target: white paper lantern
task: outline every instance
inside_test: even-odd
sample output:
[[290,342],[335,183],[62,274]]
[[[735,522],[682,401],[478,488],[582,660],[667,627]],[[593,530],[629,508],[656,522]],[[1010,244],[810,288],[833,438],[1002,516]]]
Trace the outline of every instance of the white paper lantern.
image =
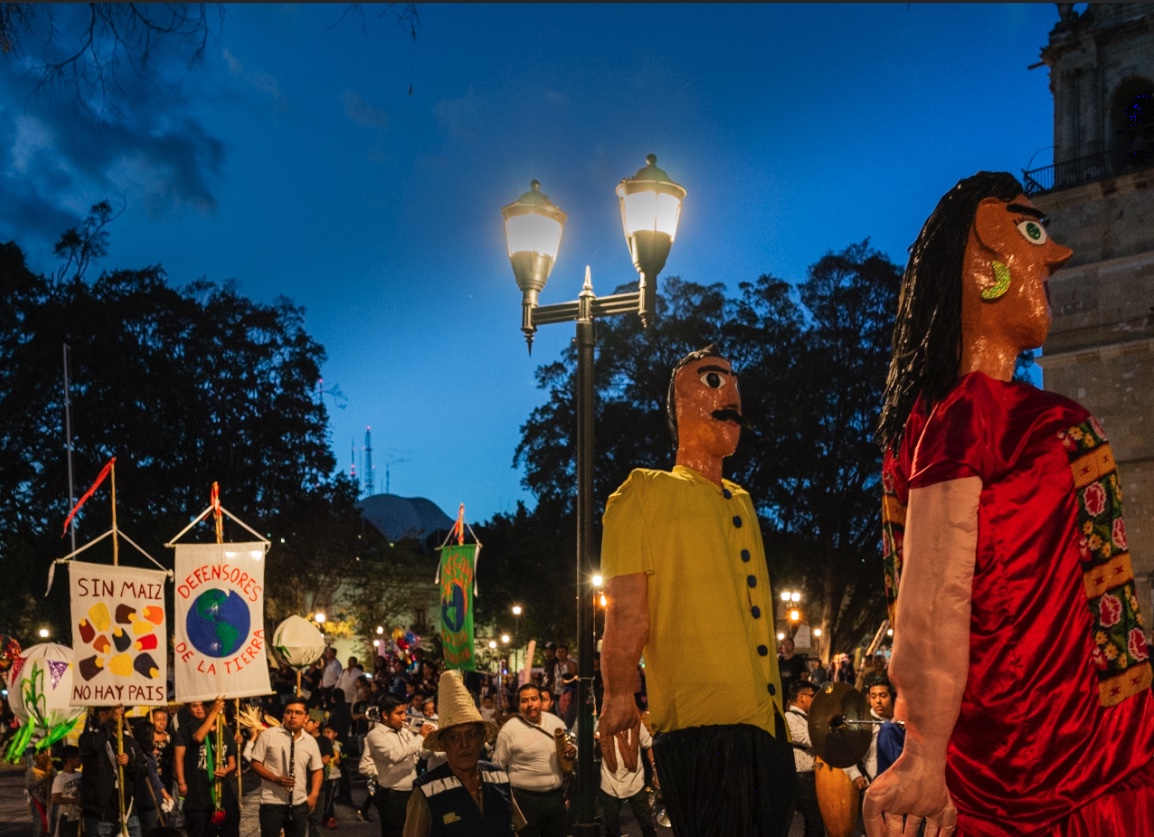
[[21,730],[14,738],[9,756],[38,740],[37,749],[41,749],[64,737],[85,711],[84,707],[71,705],[73,654],[70,647],[53,643],[43,643],[29,647],[14,662],[8,674],[9,705],[15,715],[21,722]]
[[301,616],[293,615],[284,620],[274,632],[273,647],[279,658],[294,669],[303,669],[318,659],[324,653],[325,645],[323,634],[310,622]]

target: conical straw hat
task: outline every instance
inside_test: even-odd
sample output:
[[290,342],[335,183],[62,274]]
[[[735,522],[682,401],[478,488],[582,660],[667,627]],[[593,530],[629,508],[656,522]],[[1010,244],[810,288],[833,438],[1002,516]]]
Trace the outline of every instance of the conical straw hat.
[[438,687],[437,708],[439,717],[438,726],[425,740],[424,747],[435,752],[444,752],[444,748],[440,740],[441,733],[455,726],[480,723],[485,726],[485,740],[490,741],[496,736],[498,729],[496,724],[484,720],[475,705],[472,696],[465,687],[460,670],[446,670],[441,675]]

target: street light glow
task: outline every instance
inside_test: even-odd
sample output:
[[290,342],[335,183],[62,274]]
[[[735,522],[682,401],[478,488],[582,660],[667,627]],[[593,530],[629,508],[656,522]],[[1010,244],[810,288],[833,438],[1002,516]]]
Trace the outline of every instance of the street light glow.
[[326,620],[326,615],[322,612],[317,612],[314,617],[315,622],[319,624],[323,624]]
[[800,593],[796,591],[790,593],[790,600],[793,602],[800,602]]
[[514,616],[519,616],[523,613],[523,608],[519,605],[514,605],[512,608],[512,612]]
[[510,641],[510,636],[507,634],[502,634],[500,639],[503,644],[508,644]]
[[[533,338],[539,325],[574,322],[577,365],[574,390],[576,398],[577,554],[577,582],[579,591],[592,579],[595,595],[586,600],[582,592],[578,601],[577,636],[587,636],[590,617],[596,630],[598,595],[605,580],[601,574],[592,575],[593,563],[589,545],[593,543],[592,502],[594,461],[593,457],[594,395],[593,374],[596,319],[634,312],[646,328],[655,316],[657,279],[669,255],[685,190],[656,165],[656,155],[646,157],[646,166],[621,182],[616,189],[626,241],[639,278],[637,291],[598,298],[593,292],[589,266],[579,300],[539,307],[539,298],[554,264],[566,216],[540,191],[540,183],[532,180],[529,191],[502,209],[509,259],[522,299],[522,330],[531,353]],[[593,644],[582,641],[578,650],[577,716],[578,748],[593,752],[593,715],[587,708],[586,690],[593,678]],[[598,786],[589,759],[578,762],[575,829],[593,827],[593,804]]]
[[784,602],[790,602],[790,591],[783,591],[781,594],[781,600]]
[[41,628],[38,633],[40,638],[45,639],[49,637],[50,633],[49,628]]
[[488,647],[491,649],[496,649],[497,645],[496,641],[491,639],[488,643]]
[[822,636],[822,629],[819,627],[814,627],[812,633],[814,637],[818,637]]
[[383,626],[377,626],[376,629],[376,633],[381,636],[384,632],[384,630]]

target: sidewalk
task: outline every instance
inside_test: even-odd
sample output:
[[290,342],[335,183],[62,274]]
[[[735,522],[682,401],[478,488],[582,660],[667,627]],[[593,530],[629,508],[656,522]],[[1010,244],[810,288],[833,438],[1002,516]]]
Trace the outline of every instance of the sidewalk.
[[[24,767],[0,764],[0,837],[30,837],[32,830],[31,814],[24,800],[23,785]],[[245,773],[240,830],[241,837],[260,837],[259,820],[259,780],[251,771]],[[334,837],[380,837],[379,819],[374,809],[371,815],[372,822],[362,824],[357,818],[355,809],[338,804],[336,808],[337,828],[331,831]],[[627,805],[622,810],[623,833],[631,837],[640,837],[640,831]],[[360,803],[365,797],[365,781],[359,777],[352,782],[354,800]],[[789,837],[800,837],[803,833],[801,817],[795,816]],[[669,828],[658,827],[658,837],[673,837]]]

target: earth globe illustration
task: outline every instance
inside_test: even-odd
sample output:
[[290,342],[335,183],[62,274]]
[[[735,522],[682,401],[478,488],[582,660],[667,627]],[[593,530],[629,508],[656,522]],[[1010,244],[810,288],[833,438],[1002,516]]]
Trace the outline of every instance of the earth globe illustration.
[[247,637],[250,629],[250,614],[247,602],[236,592],[213,588],[205,591],[195,599],[188,613],[186,624],[187,635],[193,647],[205,655],[218,658],[236,654]]
[[452,584],[449,597],[442,600],[442,623],[451,632],[460,631],[464,625],[465,617],[465,592],[459,584]]

